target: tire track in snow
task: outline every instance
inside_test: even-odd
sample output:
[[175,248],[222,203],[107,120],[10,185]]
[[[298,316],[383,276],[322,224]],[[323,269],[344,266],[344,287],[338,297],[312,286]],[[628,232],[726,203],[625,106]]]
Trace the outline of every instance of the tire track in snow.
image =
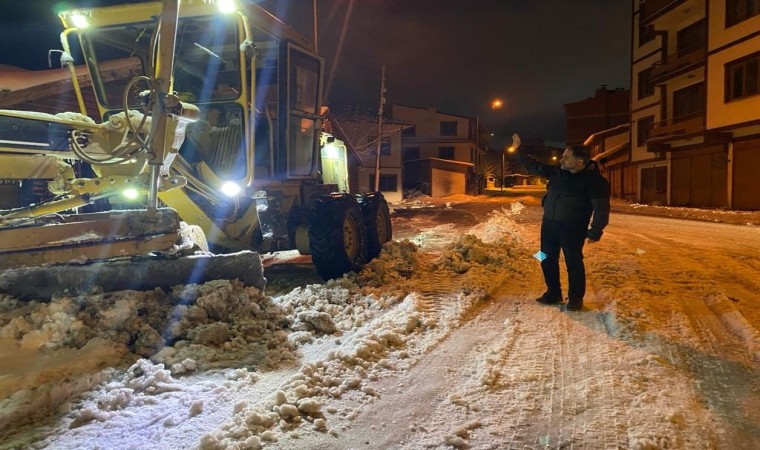
[[[671,364],[691,379],[690,388],[711,414],[718,428],[719,442],[715,448],[753,448],[760,433],[760,389],[756,386],[760,373],[757,356],[760,333],[745,319],[733,300],[738,299],[749,313],[757,313],[749,306],[759,301],[758,294],[760,288],[753,256],[743,254],[748,248],[716,245],[720,236],[709,236],[710,231],[696,238],[686,239],[678,231],[678,223],[669,223],[665,234],[659,227],[652,227],[649,232],[619,232],[611,237],[617,250],[635,248],[644,256],[634,271],[639,282],[648,287],[640,291],[654,291],[660,285],[658,305],[652,304],[653,298],[634,298],[631,306],[645,310],[646,316],[668,314],[668,327],[675,333],[665,333],[656,326],[644,327],[626,336],[632,343],[643,346],[661,355]],[[632,280],[619,279],[612,282],[604,281],[593,283],[601,297],[626,302],[625,285]]]
[[452,278],[450,273],[438,271],[430,271],[430,269],[423,269],[430,275],[420,282],[417,291],[419,295],[417,299],[417,306],[421,312],[442,312],[455,304],[458,297],[456,293],[459,290],[457,278]]

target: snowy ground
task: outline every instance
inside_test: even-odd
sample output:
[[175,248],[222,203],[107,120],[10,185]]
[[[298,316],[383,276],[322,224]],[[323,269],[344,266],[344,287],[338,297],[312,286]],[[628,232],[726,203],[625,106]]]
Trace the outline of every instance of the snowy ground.
[[324,284],[317,283],[312,269],[297,258],[269,258],[267,295],[230,281],[144,293],[123,292],[87,297],[60,297],[49,303],[23,303],[0,297],[0,448],[103,449],[421,449],[585,448],[590,449],[758,449],[760,432],[760,214],[650,207],[616,203],[614,209],[648,215],[615,213],[602,241],[586,248],[589,288],[584,311],[570,313],[532,301],[543,291],[539,265],[531,256],[537,249],[540,208],[533,192],[517,190],[495,197],[420,198],[392,207],[396,239],[362,273]]

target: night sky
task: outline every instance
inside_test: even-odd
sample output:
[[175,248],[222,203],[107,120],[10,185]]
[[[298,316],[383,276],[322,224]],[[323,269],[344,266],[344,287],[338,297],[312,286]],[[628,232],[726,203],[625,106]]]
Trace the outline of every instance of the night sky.
[[[483,123],[498,134],[507,136],[516,131],[527,137],[541,137],[549,141],[564,141],[564,113],[562,105],[589,97],[601,86],[629,88],[631,0],[318,0],[319,50],[326,58],[328,84],[327,103],[337,109],[350,105],[362,106],[364,110],[377,109],[382,64],[386,66],[387,102],[435,108],[441,111],[466,116],[480,116]],[[124,3],[112,0],[3,0],[4,11],[0,18],[0,63],[35,69],[47,68],[47,49],[60,47],[58,36],[62,28],[54,12],[64,4],[71,7]],[[267,0],[258,2],[308,37],[313,37],[312,0]],[[495,97],[503,98],[506,107],[499,111],[490,111],[490,101]]]

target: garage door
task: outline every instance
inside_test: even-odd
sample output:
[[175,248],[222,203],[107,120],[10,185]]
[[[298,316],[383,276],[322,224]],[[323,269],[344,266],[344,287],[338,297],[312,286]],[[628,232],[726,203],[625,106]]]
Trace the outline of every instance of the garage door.
[[680,206],[703,207],[727,207],[727,152],[721,151],[682,157],[674,153],[671,165],[672,188],[671,195],[671,204]]
[[758,182],[760,182],[760,141],[755,140],[734,144],[733,165],[732,208],[736,209],[751,210],[760,210],[760,189],[758,189]]

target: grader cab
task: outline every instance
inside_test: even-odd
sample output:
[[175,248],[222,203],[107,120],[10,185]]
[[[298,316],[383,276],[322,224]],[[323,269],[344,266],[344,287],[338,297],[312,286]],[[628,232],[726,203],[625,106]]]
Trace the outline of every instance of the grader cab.
[[[348,194],[347,150],[341,141],[323,131],[322,79],[324,62],[309,41],[254,3],[231,0],[171,0],[67,11],[59,13],[65,29],[61,35],[63,65],[69,67],[80,111],[53,115],[0,109],[0,162],[5,180],[52,179],[48,184],[54,197],[41,203],[0,211],[0,291],[30,298],[41,291],[29,288],[30,280],[44,280],[53,290],[84,291],[96,285],[112,288],[142,288],[204,281],[216,278],[239,278],[262,288],[264,283],[258,253],[294,249],[311,256],[318,272],[325,280],[353,271],[380,253],[381,246],[392,238],[388,206],[381,193]],[[86,63],[91,83],[86,88],[79,85],[75,65]],[[105,211],[78,213],[79,209],[100,199]],[[86,163],[94,176],[84,177],[70,162]],[[206,257],[193,254],[191,262],[180,262],[190,250],[210,250]]]

